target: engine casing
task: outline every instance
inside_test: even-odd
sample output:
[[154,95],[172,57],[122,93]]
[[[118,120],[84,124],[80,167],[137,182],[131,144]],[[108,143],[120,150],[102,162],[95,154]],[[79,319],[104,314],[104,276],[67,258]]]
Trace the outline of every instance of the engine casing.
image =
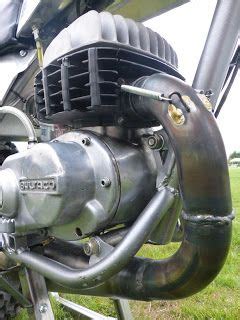
[[142,147],[137,146],[111,138],[99,136],[89,131],[68,132],[49,143],[40,143],[25,152],[11,156],[4,162],[0,176],[2,199],[2,205],[0,211],[3,216],[9,218],[14,218],[16,233],[24,234],[40,228],[48,228],[49,233],[55,236],[66,239],[73,239],[83,237],[119,223],[131,223],[150,200],[155,190],[156,184],[156,166],[151,154]]

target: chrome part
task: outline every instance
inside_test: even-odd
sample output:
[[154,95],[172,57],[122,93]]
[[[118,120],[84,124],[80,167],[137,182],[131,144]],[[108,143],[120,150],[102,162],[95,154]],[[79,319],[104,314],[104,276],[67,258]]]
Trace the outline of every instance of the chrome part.
[[36,253],[26,251],[18,254],[18,253],[11,251],[6,251],[6,254],[12,259],[23,264],[47,278],[67,287],[84,288],[94,287],[110,278],[124,267],[137,252],[146,240],[151,232],[164,216],[173,203],[175,197],[171,190],[165,187],[158,191],[134,223],[129,232],[114,250],[111,251],[106,257],[95,264],[84,270],[74,270]]
[[22,50],[24,49],[20,50],[19,54],[21,57],[25,57],[28,53],[28,51],[26,50]]
[[167,101],[171,102],[173,100],[170,98],[168,98],[164,96],[164,93],[160,93],[155,91],[143,89],[144,88],[139,88],[134,86],[126,85],[121,85],[121,90],[124,92],[126,92],[137,95],[160,101]]
[[91,238],[89,241],[84,244],[84,251],[87,256],[95,255],[99,255],[100,253],[101,247],[99,241],[95,238]]
[[236,47],[240,32],[240,1],[232,0],[218,0],[216,8],[206,42],[196,73],[193,83],[193,87],[200,90],[207,91],[210,89],[214,93],[209,97],[214,109],[217,102],[227,74],[228,69]]
[[27,133],[29,146],[30,147],[37,142],[37,135],[34,128],[32,123],[25,113],[18,109],[14,107],[8,106],[4,106],[0,107],[0,113],[3,114],[10,114],[18,118],[25,128]]
[[159,150],[163,149],[164,145],[165,144],[164,139],[160,134],[154,133],[155,134],[151,135],[147,138],[147,142],[150,148],[155,150]]

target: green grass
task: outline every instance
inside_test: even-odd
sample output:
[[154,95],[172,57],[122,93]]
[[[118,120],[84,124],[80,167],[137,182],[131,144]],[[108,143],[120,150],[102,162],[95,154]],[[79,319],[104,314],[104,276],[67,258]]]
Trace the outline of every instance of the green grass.
[[[189,298],[176,301],[164,301],[142,302],[131,301],[131,306],[135,319],[148,320],[169,320],[173,319],[212,320],[216,319],[219,320],[225,319],[234,320],[240,319],[240,226],[240,168],[231,168],[230,172],[233,204],[236,216],[233,226],[233,236],[231,249],[224,267],[216,279],[205,289],[201,292]],[[109,316],[115,316],[112,303],[109,299],[101,298],[89,297],[74,295],[64,295],[73,301]],[[177,244],[172,244],[162,247],[145,245],[141,250],[141,255],[157,259],[168,256],[175,252],[178,246]],[[53,304],[56,320],[65,320],[78,319],[78,317],[71,315],[55,302]],[[20,320],[24,320],[28,319],[26,313],[22,313],[15,319]]]

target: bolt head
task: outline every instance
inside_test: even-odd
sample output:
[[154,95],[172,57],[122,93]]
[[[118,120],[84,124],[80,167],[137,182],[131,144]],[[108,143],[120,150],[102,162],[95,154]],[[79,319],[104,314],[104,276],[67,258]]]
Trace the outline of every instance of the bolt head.
[[42,304],[41,306],[40,304],[39,311],[41,313],[46,313],[48,309],[47,305],[46,304]]
[[148,146],[152,149],[161,150],[163,148],[164,144],[164,140],[162,136],[157,134],[155,134],[150,136],[149,136],[147,140]]
[[19,54],[21,57],[25,57],[27,54],[28,53],[27,50],[20,50]]
[[86,255],[89,256],[94,255],[98,255],[100,252],[100,247],[99,243],[95,238],[91,238],[88,242],[85,243],[83,248]]
[[101,181],[101,186],[104,188],[106,188],[110,186],[111,184],[111,180],[110,179],[106,177],[107,178],[103,178]]
[[91,139],[88,137],[86,137],[82,139],[82,144],[86,146],[89,146],[91,143]]
[[156,138],[153,136],[152,136],[148,138],[148,144],[151,148],[152,147],[154,146],[156,142]]

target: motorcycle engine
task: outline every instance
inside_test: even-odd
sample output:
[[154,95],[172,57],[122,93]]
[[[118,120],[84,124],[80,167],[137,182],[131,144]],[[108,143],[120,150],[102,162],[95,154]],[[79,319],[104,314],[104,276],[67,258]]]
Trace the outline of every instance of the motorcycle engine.
[[[0,175],[2,205],[0,211],[4,218],[2,224],[6,223],[11,230],[18,234],[27,234],[37,230],[46,229],[48,234],[67,240],[85,237],[120,224],[125,226],[132,223],[148,203],[156,191],[157,172],[162,161],[158,146],[148,145],[149,137],[162,142],[163,138],[148,128],[160,124],[156,121],[150,121],[139,116],[125,107],[124,96],[120,96],[119,85],[131,83],[138,78],[162,72],[181,78],[177,70],[177,57],[170,45],[157,34],[139,23],[103,12],[90,11],[78,19],[56,37],[45,51],[43,68],[35,79],[35,98],[37,115],[42,131],[42,140],[47,142],[38,144],[25,152],[8,157],[4,163]],[[48,141],[47,136],[51,136],[47,128],[62,127],[66,133]],[[14,226],[10,224],[14,220]]]

